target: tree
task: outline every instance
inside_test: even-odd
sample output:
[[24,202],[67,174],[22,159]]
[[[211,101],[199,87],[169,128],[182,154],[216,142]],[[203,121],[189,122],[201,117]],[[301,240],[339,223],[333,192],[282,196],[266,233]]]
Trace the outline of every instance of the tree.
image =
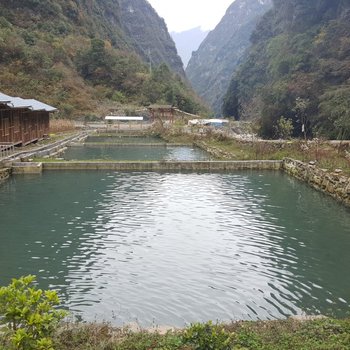
[[300,122],[301,126],[301,131],[304,136],[305,141],[307,137],[307,128],[309,123],[307,110],[308,110],[310,104],[310,100],[299,97],[297,97],[295,101],[295,105],[294,109],[293,109],[296,114],[296,120]]
[[283,116],[281,116],[279,120],[277,122],[275,126],[276,136],[282,139],[288,139],[291,137],[293,130],[293,124],[291,120],[289,119],[287,119]]
[[321,133],[325,134],[329,137],[340,139],[346,139],[350,137],[350,88],[346,87],[340,87],[340,88],[326,92],[320,99],[319,109],[320,111],[317,123]]
[[238,96],[238,85],[236,80],[232,79],[225,97],[224,98],[222,108],[222,112],[225,117],[234,117],[234,119],[239,120],[240,115],[239,114],[240,106]]

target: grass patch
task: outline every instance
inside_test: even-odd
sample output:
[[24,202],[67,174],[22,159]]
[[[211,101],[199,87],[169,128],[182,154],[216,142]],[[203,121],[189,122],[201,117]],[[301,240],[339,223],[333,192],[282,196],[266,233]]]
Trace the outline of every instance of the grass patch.
[[343,320],[323,319],[303,322],[290,319],[285,321],[256,322],[235,324],[226,327],[232,332],[236,334],[235,344],[238,348],[266,350],[333,350],[342,350],[349,349],[350,339],[350,319]]
[[70,131],[74,131],[75,129],[75,125],[74,121],[67,119],[55,119],[51,118],[50,121],[50,133],[60,133]]
[[67,324],[58,329],[54,337],[55,349],[61,350],[192,350],[226,349],[249,350],[348,350],[350,342],[350,319],[339,320],[333,319],[320,319],[308,321],[300,321],[289,319],[280,321],[241,322],[224,325],[214,325],[210,323],[192,325],[184,330],[172,331],[162,334],[155,332],[141,331],[133,332],[126,328],[114,328],[107,324]]
[[50,163],[61,162],[65,161],[64,159],[52,158],[45,158],[40,157],[36,158],[33,158],[33,162],[46,163]]
[[316,161],[318,167],[331,171],[338,169],[342,169],[345,174],[350,174],[350,145],[339,144],[334,146],[325,141],[305,142],[300,140],[296,140],[285,142],[263,141],[239,141],[220,134],[211,134],[201,137],[187,134],[183,135],[172,134],[164,136],[168,141],[175,142],[183,142],[194,143],[200,147],[212,153],[216,157],[220,159],[231,160],[281,160],[286,157],[296,159],[305,162]]

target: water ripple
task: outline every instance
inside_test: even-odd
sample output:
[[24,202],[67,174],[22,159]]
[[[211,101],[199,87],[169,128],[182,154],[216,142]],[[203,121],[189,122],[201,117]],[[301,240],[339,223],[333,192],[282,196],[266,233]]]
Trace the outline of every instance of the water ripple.
[[[342,268],[350,265],[350,222],[349,211],[306,187],[296,190],[301,185],[277,173],[201,174],[125,173],[98,172],[94,173],[48,173],[39,179],[19,181],[0,189],[4,213],[0,225],[0,233],[4,249],[0,248],[0,263],[6,273],[0,278],[4,280],[19,273],[35,273],[46,282],[46,287],[56,288],[69,309],[87,320],[104,319],[118,324],[136,321],[146,326],[154,323],[180,326],[194,321],[244,319],[274,319],[302,313],[332,313],[344,315],[349,305],[350,282]],[[15,220],[11,213],[15,206],[23,221]],[[23,224],[31,230],[30,235],[24,236]],[[16,192],[25,193],[20,202],[16,197]],[[33,207],[30,216],[26,215],[29,204]],[[40,202],[33,201],[34,191]],[[43,207],[47,214],[42,216]]]

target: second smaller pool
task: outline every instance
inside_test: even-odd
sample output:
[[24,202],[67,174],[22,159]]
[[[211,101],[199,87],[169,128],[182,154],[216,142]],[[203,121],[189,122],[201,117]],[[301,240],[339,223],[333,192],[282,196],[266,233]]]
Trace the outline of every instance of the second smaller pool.
[[159,146],[155,147],[139,146],[135,145],[131,146],[95,146],[86,145],[81,147],[69,147],[63,155],[64,160],[104,160],[127,161],[158,161],[162,160],[167,161],[203,161],[210,160],[210,155],[206,152],[198,148],[187,146]]

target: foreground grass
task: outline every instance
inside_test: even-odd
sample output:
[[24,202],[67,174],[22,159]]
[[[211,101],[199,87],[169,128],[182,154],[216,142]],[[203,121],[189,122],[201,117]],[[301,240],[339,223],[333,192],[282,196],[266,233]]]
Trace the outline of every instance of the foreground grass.
[[[54,337],[55,350],[168,350],[213,350],[222,349],[255,350],[350,350],[350,319],[339,320],[333,319],[320,319],[308,321],[299,321],[290,319],[282,321],[250,322],[240,322],[227,325],[213,325],[220,331],[214,334],[211,328],[207,328],[203,325],[188,328],[184,330],[169,331],[165,334],[154,332],[143,331],[133,332],[127,329],[114,328],[107,324],[67,324],[58,329]],[[230,341],[228,345],[223,345],[221,331]],[[1,350],[9,349],[2,343]]]

